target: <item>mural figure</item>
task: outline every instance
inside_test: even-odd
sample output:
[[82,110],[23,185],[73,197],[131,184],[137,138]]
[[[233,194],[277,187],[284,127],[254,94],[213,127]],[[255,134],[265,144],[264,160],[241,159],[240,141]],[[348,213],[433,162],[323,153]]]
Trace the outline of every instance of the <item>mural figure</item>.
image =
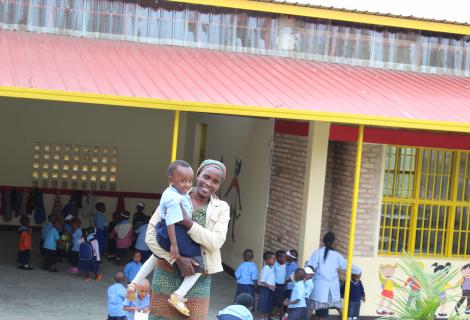
[[455,307],[455,310],[456,314],[459,314],[459,310],[462,305],[465,301],[466,299],[466,306],[465,313],[466,315],[470,315],[470,263],[468,263],[461,268],[461,272],[462,278],[456,286],[460,286],[462,291],[462,295],[460,299],[457,303]]
[[391,315],[395,314],[390,310],[391,303],[394,297],[394,288],[401,287],[393,279],[399,264],[390,265],[392,264],[388,264],[382,265],[382,263],[379,267],[379,280],[381,284],[382,289],[381,294],[381,298],[378,309],[375,311],[379,315]]
[[238,177],[241,171],[242,161],[236,158],[235,163],[235,171],[234,176],[231,182],[230,186],[225,194],[226,198],[231,192],[233,188],[236,192],[236,196],[233,204],[231,204],[231,211],[230,224],[232,241],[235,242],[235,229],[236,221],[241,215],[240,211],[242,210],[241,198],[240,191],[240,186],[239,182]]
[[[405,281],[404,286],[409,289],[408,304],[409,304],[416,300],[420,293],[421,287],[417,281],[411,276]],[[423,268],[424,270],[424,263],[420,261],[418,263],[422,270]]]
[[[451,288],[450,284],[446,284],[443,290],[439,295],[440,300],[441,299],[442,303],[439,308],[438,311],[438,317],[447,317],[446,308],[446,290],[450,288]],[[450,268],[451,264],[449,262],[444,265],[443,264],[435,263],[432,265],[434,273],[436,273],[442,271],[448,272]]]

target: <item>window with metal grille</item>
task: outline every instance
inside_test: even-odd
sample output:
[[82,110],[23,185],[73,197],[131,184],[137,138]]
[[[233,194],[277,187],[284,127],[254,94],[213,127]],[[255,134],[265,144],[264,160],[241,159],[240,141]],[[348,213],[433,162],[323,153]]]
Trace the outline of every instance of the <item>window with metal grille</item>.
[[440,149],[416,148],[410,147],[389,145],[386,149],[382,211],[380,226],[379,253],[387,255],[398,255],[405,249],[415,255],[430,256],[470,256],[470,152],[465,152]]

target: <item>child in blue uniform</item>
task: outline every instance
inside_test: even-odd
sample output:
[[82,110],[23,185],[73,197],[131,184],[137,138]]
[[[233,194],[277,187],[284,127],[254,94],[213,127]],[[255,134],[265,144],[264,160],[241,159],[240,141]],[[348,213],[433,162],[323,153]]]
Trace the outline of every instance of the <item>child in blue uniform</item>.
[[252,249],[246,249],[243,254],[243,262],[238,266],[235,272],[235,276],[237,281],[237,285],[235,298],[243,293],[247,293],[251,295],[255,300],[255,290],[257,285],[258,279],[258,272],[257,265],[252,261],[254,256]]
[[306,274],[304,270],[300,268],[295,271],[294,278],[295,282],[294,287],[292,291],[290,299],[286,299],[284,303],[288,308],[288,320],[303,320],[307,319],[307,311],[306,296],[305,285],[304,281]]
[[126,299],[124,306],[124,310],[127,311],[127,320],[134,320],[135,314],[137,312],[149,313],[150,301],[150,296],[149,292],[150,284],[147,279],[143,279],[138,283],[137,288],[137,293],[133,301]]
[[72,221],[72,229],[73,227],[72,236],[72,244],[70,260],[71,262],[71,266],[68,270],[68,272],[73,273],[77,273],[79,272],[78,268],[79,264],[79,249],[81,240],[83,235],[82,233],[81,224],[81,220],[75,217]]
[[258,310],[261,314],[261,320],[268,320],[273,307],[273,297],[275,289],[275,276],[274,271],[275,255],[272,251],[268,251],[263,254],[264,266],[261,272],[260,280],[259,303]]
[[274,292],[273,305],[277,310],[275,315],[280,315],[283,310],[284,306],[284,302],[286,291],[286,286],[287,272],[286,268],[287,258],[285,251],[280,250],[276,252],[276,262],[274,266],[275,280],[275,284],[276,288]]
[[254,300],[250,293],[243,293],[238,295],[235,300],[235,304],[227,307],[218,313],[217,320],[253,320],[253,316],[251,311],[254,305]]
[[203,270],[203,262],[200,245],[194,242],[189,236],[185,227],[176,224],[183,220],[185,213],[189,218],[192,214],[192,203],[189,194],[193,184],[194,173],[191,167],[187,162],[180,160],[176,160],[170,164],[168,170],[169,182],[170,186],[164,191],[160,200],[160,214],[161,220],[157,225],[157,241],[160,246],[171,254],[171,259],[176,260],[181,255],[186,257],[190,257],[200,265],[196,267],[194,275],[185,277],[181,285],[170,297],[168,301],[177,311],[186,316],[189,316],[189,311],[184,302],[187,293],[192,288],[199,278]]
[[125,277],[122,271],[116,272],[114,277],[115,283],[109,287],[107,291],[108,299],[108,320],[126,320],[126,312],[124,309],[124,304],[126,297],[126,289],[124,285]]
[[57,260],[57,242],[60,238],[59,231],[62,226],[61,220],[56,218],[53,224],[53,228],[49,230],[45,238],[43,246],[44,258],[44,269],[50,272],[57,272],[56,266]]
[[124,269],[124,273],[126,277],[128,283],[130,283],[135,277],[141,268],[142,266],[141,260],[141,256],[140,252],[136,251],[133,256],[133,260],[126,265]]

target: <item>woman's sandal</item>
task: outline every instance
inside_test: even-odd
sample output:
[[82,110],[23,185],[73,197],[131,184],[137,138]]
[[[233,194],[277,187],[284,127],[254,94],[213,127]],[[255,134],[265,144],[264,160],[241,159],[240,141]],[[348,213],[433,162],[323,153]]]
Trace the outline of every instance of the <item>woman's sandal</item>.
[[185,316],[189,316],[190,315],[190,311],[189,310],[186,306],[184,302],[184,299],[180,299],[177,295],[173,294],[172,294],[168,300],[168,303],[173,307],[179,312]]

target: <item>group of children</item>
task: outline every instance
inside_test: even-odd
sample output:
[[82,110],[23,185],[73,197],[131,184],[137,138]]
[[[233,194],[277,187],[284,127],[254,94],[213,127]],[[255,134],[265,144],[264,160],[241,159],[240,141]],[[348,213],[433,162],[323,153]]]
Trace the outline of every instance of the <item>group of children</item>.
[[[275,253],[271,251],[264,252],[263,257],[264,264],[259,279],[257,266],[253,261],[253,250],[248,249],[243,252],[243,261],[235,271],[235,275],[237,283],[236,294],[236,301],[240,295],[249,295],[252,299],[254,308],[255,294],[258,288],[259,294],[258,310],[262,319],[271,319],[271,315],[283,320],[307,320],[312,315],[309,311],[309,302],[314,286],[313,278],[314,276],[314,271],[309,265],[304,268],[299,268],[297,262],[298,253],[294,250],[284,251],[280,250]],[[365,295],[364,288],[360,279],[360,270],[357,269],[353,274],[351,280],[348,314],[348,320],[359,320],[360,305],[361,301],[365,301]],[[225,318],[219,317],[219,319],[253,319],[240,317],[237,318]]]
[[148,318],[148,314],[150,305],[150,284],[148,280],[144,279],[137,284],[137,294],[128,294],[125,285],[129,280],[122,271],[116,272],[114,277],[115,283],[109,287],[107,291],[108,297],[108,320],[136,320]]

